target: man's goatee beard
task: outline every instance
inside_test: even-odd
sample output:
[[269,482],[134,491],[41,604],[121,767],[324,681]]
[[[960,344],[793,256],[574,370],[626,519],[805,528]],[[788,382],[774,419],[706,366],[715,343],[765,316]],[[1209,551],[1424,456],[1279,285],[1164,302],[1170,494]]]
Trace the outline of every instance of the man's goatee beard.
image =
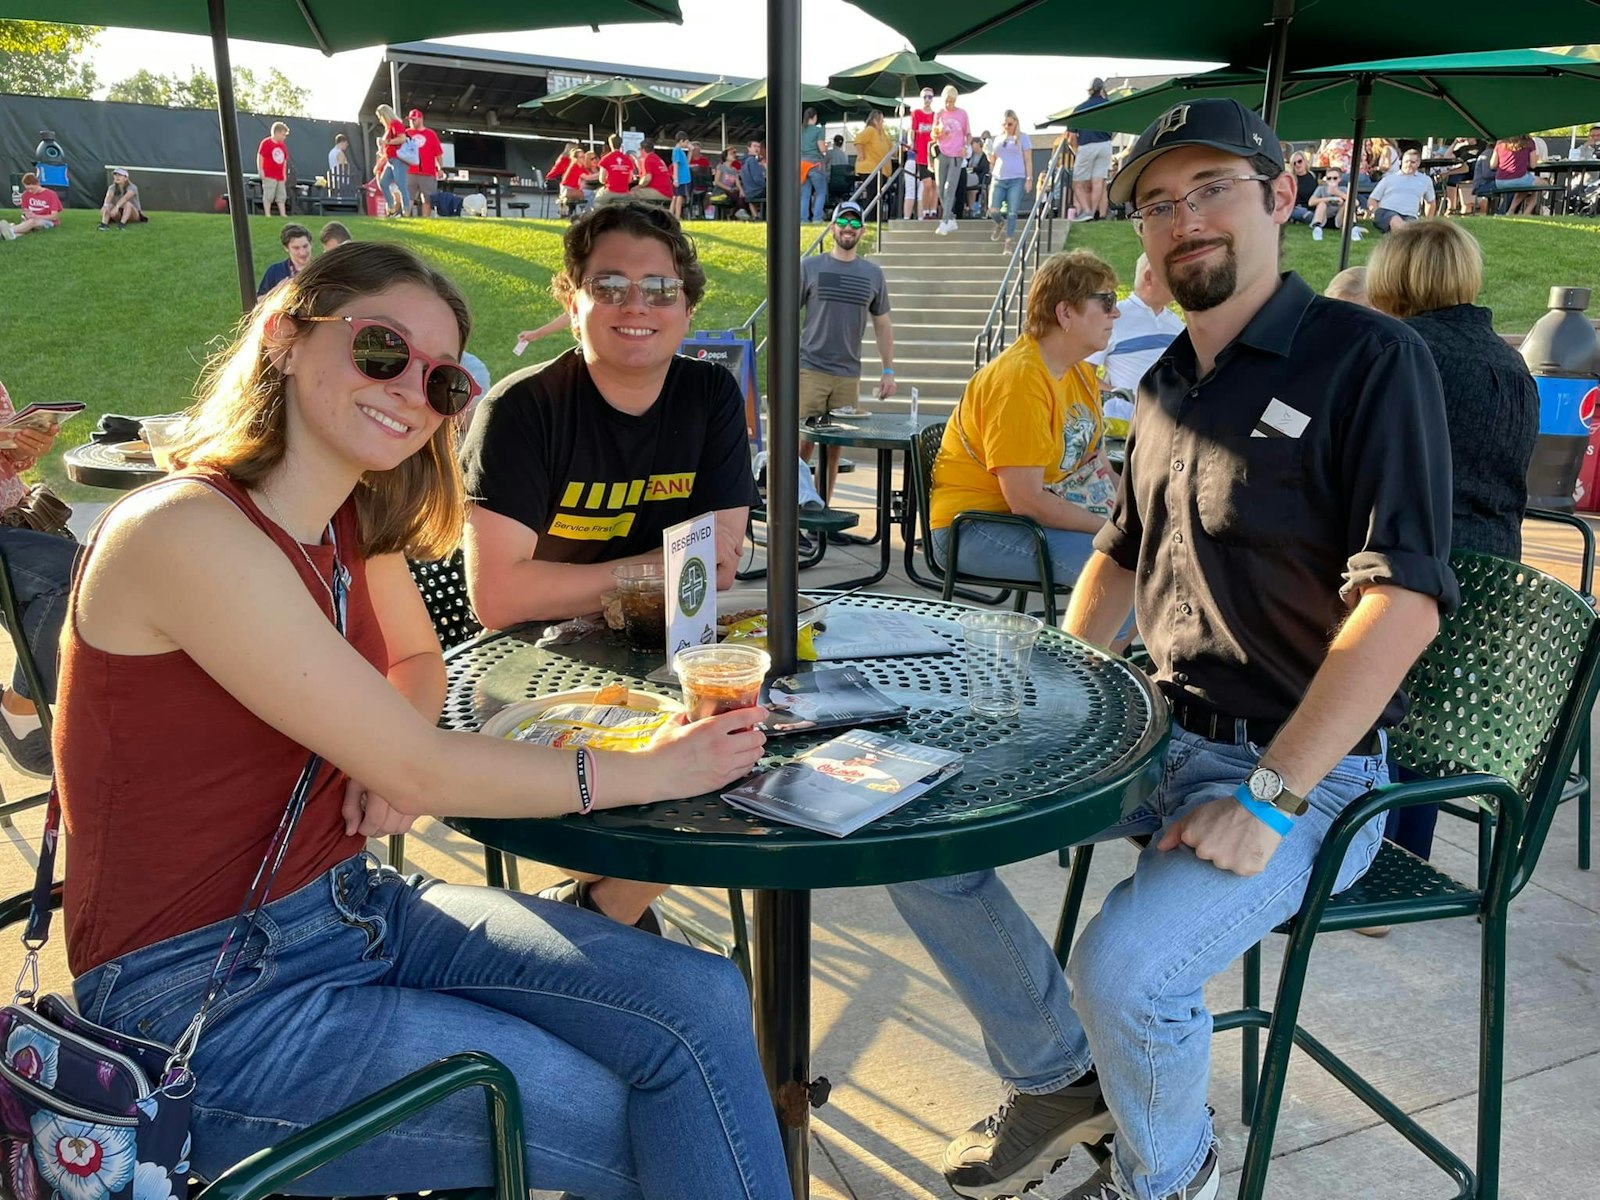
[[[1202,312],[1215,308],[1230,299],[1238,287],[1238,261],[1231,243],[1217,242],[1226,251],[1223,262],[1213,267],[1193,270],[1185,274],[1174,273],[1168,263],[1168,284],[1175,300],[1187,312]],[[1183,253],[1191,252],[1198,247],[1191,246],[1179,251]]]

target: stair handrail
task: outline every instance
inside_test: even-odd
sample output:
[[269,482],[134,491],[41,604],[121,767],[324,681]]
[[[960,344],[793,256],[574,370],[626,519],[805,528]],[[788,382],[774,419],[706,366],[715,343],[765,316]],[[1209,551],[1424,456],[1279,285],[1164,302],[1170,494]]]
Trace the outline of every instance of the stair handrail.
[[1056,144],[1043,174],[1043,182],[1035,188],[1033,202],[1001,281],[986,321],[974,339],[974,369],[980,369],[1006,346],[1006,324],[1012,313],[1012,300],[1015,300],[1016,337],[1021,335],[1024,319],[1030,254],[1033,270],[1037,270],[1042,254],[1039,236],[1042,228],[1045,243],[1053,244],[1054,203],[1053,196],[1060,175],[1063,150],[1066,144],[1064,138]]

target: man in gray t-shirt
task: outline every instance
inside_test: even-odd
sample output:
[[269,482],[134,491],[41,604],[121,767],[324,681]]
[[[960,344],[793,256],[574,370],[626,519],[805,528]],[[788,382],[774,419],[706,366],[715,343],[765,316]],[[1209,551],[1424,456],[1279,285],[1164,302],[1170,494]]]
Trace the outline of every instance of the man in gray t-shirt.
[[[800,349],[799,411],[802,418],[823,417],[832,410],[854,408],[860,392],[862,339],[870,315],[883,371],[875,395],[882,399],[894,395],[893,340],[888,292],[882,268],[858,256],[856,249],[863,232],[861,209],[849,200],[837,206],[832,223],[833,245],[829,253],[802,259],[801,302],[805,312]],[[828,495],[837,476],[838,447],[830,447],[826,456]],[[809,458],[813,445],[802,438],[801,456]]]
[[1432,216],[1436,203],[1435,187],[1429,177],[1419,172],[1421,154],[1413,149],[1405,152],[1398,172],[1391,171],[1380,180],[1368,200],[1368,206],[1380,233],[1387,233],[1425,214]]

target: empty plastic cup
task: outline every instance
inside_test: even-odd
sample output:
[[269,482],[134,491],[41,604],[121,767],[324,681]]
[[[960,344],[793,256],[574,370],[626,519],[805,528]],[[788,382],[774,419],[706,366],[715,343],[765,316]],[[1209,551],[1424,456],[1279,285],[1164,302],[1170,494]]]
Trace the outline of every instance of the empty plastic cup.
[[689,647],[674,655],[673,666],[682,687],[689,722],[728,712],[755,706],[771,662],[767,651],[738,643]]
[[1021,710],[1028,677],[1032,650],[1044,623],[1038,618],[1015,612],[974,612],[959,618],[964,638],[970,709],[977,715],[995,717],[1014,716]]

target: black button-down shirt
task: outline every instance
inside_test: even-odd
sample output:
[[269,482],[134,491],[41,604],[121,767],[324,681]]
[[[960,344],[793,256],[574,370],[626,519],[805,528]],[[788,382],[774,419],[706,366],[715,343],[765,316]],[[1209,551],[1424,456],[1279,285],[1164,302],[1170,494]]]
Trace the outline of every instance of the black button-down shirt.
[[[1449,564],[1451,495],[1450,446],[1438,373],[1423,341],[1399,321],[1360,307],[1319,297],[1292,272],[1201,380],[1187,331],[1141,380],[1115,516],[1096,537],[1096,548],[1135,574],[1138,627],[1164,681],[1233,716],[1283,722],[1297,706],[1361,589],[1386,583],[1437,598],[1447,612],[1459,595]],[[1398,692],[1385,707],[1380,723],[1391,724],[1404,715],[1404,696]]]

